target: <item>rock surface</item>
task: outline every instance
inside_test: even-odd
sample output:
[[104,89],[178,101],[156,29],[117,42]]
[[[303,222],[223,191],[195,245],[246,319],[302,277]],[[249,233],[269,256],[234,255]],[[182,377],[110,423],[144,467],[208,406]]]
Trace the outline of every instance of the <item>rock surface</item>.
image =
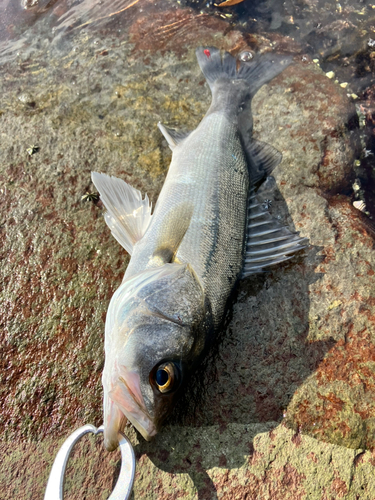
[[[268,499],[272,500],[323,499],[374,499],[375,478],[373,473],[375,457],[371,452],[338,447],[292,431],[281,425],[271,431],[272,424],[232,424],[222,433],[217,425],[193,430],[177,427],[169,427],[166,432],[158,436],[154,445],[135,445],[138,461],[134,491],[131,498],[153,500],[185,498],[190,500],[225,499]],[[7,486],[5,498],[40,499],[43,495],[48,476],[47,468],[56,449],[64,441],[47,439],[40,443],[18,444],[10,453],[7,447],[1,446],[3,461],[0,476],[1,483],[5,485],[12,477],[12,484]],[[102,442],[88,438],[77,445],[68,467],[65,494],[67,500],[86,498],[107,498],[117,480],[119,455],[116,451],[112,456],[103,450]],[[16,468],[28,471],[18,478],[14,472]]]
[[[195,128],[210,103],[210,96],[193,54],[197,44],[208,43],[236,52],[246,48],[261,50],[293,50],[296,63],[258,92],[253,103],[255,133],[285,155],[272,180],[260,189],[263,197],[272,201],[270,212],[309,238],[312,245],[305,254],[265,275],[241,283],[225,331],[166,426],[152,443],[145,443],[130,426],[126,430],[135,447],[138,465],[133,499],[183,498],[222,499],[262,498],[287,499],[375,498],[374,458],[375,396],[375,263],[374,240],[349,198],[358,148],[355,112],[343,89],[325,76],[289,38],[244,35],[233,29],[227,31],[227,22],[164,3],[162,9],[145,0],[113,19],[111,24],[73,30],[57,40],[42,39],[25,47],[1,68],[0,116],[1,296],[0,322],[1,356],[1,443],[3,460],[0,482],[4,498],[41,499],[56,450],[73,429],[88,422],[100,425],[101,414],[104,320],[109,299],[121,280],[129,258],[107,231],[100,202],[81,202],[81,197],[93,191],[89,171],[96,170],[121,177],[156,200],[168,167],[171,153],[156,127],[157,121]],[[88,438],[78,445],[68,473],[66,498],[107,498],[115,483],[120,454],[103,452],[100,439]]]

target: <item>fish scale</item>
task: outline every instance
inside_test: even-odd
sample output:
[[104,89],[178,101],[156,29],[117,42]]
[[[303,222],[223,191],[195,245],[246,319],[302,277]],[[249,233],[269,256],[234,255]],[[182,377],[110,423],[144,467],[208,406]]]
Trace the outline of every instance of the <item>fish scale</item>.
[[207,116],[174,154],[163,190],[158,200],[151,223],[144,238],[135,245],[134,255],[127,269],[125,277],[128,278],[143,269],[163,265],[160,261],[155,262],[153,255],[159,246],[165,228],[169,229],[169,215],[171,209],[176,210],[182,200],[188,200],[195,208],[187,231],[177,251],[176,258],[181,263],[191,264],[205,289],[211,305],[215,324],[220,323],[228,296],[242,269],[244,236],[249,178],[248,171],[237,131],[223,114],[215,113]]

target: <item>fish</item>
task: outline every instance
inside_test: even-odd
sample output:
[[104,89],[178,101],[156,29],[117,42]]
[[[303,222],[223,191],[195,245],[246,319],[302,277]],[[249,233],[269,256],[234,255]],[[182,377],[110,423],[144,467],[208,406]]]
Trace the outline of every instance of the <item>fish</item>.
[[197,61],[212,92],[212,102],[206,114],[196,129],[189,132],[177,131],[159,123],[159,128],[172,150],[172,160],[163,186],[153,212],[148,197],[122,180],[102,173],[92,172],[92,180],[106,209],[105,220],[114,237],[131,256],[122,282],[110,301],[105,322],[105,361],[102,378],[103,387],[104,445],[110,452],[118,447],[118,433],[128,420],[147,441],[157,434],[200,361],[219,332],[233,291],[240,280],[289,259],[308,245],[308,240],[292,232],[272,217],[255,192],[282,159],[281,153],[271,146],[254,138],[251,100],[259,88],[284,70],[292,61],[290,56],[267,54],[244,61],[214,47],[199,47],[196,52]]

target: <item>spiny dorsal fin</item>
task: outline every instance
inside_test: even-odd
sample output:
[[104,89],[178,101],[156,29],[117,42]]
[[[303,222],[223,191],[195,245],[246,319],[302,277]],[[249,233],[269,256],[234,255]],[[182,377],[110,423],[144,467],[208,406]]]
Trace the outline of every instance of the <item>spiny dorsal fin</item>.
[[247,244],[242,277],[246,277],[252,274],[261,272],[265,270],[270,266],[283,262],[292,258],[294,254],[308,246],[308,239],[300,237],[298,233],[293,233],[270,215],[253,191],[249,197],[248,212],[248,223]]
[[190,133],[191,132],[184,132],[180,131],[167,127],[160,122],[159,121],[158,126],[158,127],[167,141],[170,148],[172,150],[187,137]]
[[250,179],[252,184],[256,184],[265,177],[269,176],[274,169],[282,160],[282,154],[274,147],[261,141],[250,139],[243,145],[249,167]]
[[130,186],[123,180],[100,173],[92,172],[92,180],[100,194],[103,203],[108,211],[105,215],[105,220],[113,235],[123,248],[132,254],[134,244],[142,238],[146,231],[151,221],[151,206],[147,194],[142,201],[142,195],[140,191]]

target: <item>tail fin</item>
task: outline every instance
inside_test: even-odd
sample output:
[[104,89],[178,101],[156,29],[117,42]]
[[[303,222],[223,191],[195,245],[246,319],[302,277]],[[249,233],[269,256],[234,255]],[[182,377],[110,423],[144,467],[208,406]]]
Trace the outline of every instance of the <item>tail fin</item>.
[[227,52],[222,52],[214,47],[199,47],[196,51],[198,63],[212,91],[215,81],[223,77],[234,79],[242,79],[247,81],[250,87],[251,97],[266,83],[270,81],[292,63],[292,57],[283,55],[267,53],[256,57],[248,62],[241,61],[233,57]]

